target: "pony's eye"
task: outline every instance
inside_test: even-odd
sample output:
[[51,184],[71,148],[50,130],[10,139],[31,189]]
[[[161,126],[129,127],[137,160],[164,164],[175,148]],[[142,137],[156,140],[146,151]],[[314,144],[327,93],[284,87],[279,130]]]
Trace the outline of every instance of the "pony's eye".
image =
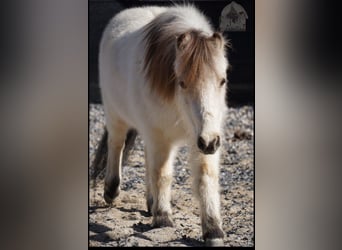
[[226,82],[225,78],[224,80],[223,78],[220,83],[220,86],[223,86]]
[[184,90],[186,87],[185,83],[183,82],[185,81],[180,81],[179,84]]

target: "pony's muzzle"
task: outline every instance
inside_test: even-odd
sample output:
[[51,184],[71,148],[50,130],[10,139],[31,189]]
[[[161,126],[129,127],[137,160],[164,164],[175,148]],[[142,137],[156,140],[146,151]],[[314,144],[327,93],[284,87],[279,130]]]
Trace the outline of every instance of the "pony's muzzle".
[[200,136],[197,143],[199,149],[205,154],[214,154],[216,151],[220,146],[220,136],[216,136],[208,143],[206,142],[204,138]]

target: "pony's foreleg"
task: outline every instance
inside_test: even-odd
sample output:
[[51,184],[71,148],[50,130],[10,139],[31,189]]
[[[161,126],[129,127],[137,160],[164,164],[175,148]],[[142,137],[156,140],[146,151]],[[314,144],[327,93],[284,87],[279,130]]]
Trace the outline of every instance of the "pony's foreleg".
[[192,170],[194,174],[194,191],[199,200],[200,205],[203,239],[205,240],[206,244],[210,246],[223,245],[223,239],[224,235],[222,229],[222,223],[220,213],[220,205],[219,182],[219,162],[220,158],[219,151],[212,155],[205,155],[197,152],[199,150],[194,150],[191,156]]
[[173,165],[172,167],[173,156],[173,152],[167,140],[155,137],[154,139],[150,139],[146,141],[146,147],[145,151],[146,157],[146,165],[147,171],[146,175],[147,193],[147,203],[148,209],[152,211],[153,218],[152,225],[154,227],[160,227],[173,226],[172,219],[172,214],[170,200],[171,202],[171,188]]
[[145,145],[145,153],[146,159],[145,163],[146,167],[145,181],[146,185],[146,203],[149,216],[150,215],[152,215],[153,198],[152,191],[152,187],[151,178],[150,169],[147,158],[147,150]]
[[119,120],[116,120],[107,125],[108,133],[108,157],[106,171],[104,187],[104,199],[108,204],[112,203],[113,199],[118,196],[120,191],[121,169],[122,153],[124,146],[127,130],[128,132],[128,126],[123,122]]

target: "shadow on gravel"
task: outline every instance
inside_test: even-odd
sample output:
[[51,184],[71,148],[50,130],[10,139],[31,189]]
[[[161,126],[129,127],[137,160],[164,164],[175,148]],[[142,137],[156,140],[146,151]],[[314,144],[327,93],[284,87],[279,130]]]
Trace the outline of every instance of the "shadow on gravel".
[[89,237],[89,241],[96,241],[102,243],[107,243],[113,241],[115,241],[106,233],[98,233],[100,234],[93,235]]
[[107,209],[111,208],[111,206],[106,204],[104,205],[99,205],[89,206],[89,214],[96,212],[97,209]]
[[142,234],[142,233],[137,232],[132,235],[133,236],[144,239],[150,241],[154,241],[152,239]]
[[201,247],[205,247],[204,242],[197,240],[193,238],[188,237],[184,235],[182,238],[183,239],[179,239],[171,241],[170,240],[170,244],[171,242],[184,244],[184,245],[188,246],[197,247],[195,246]]
[[[144,224],[141,222],[140,222],[133,225],[133,228],[135,232],[133,235],[140,238],[151,241],[153,241],[153,240],[142,234],[148,231],[155,229],[153,228],[152,228],[150,224]],[[166,243],[179,243],[183,245],[190,246],[204,246],[204,243],[201,241],[197,240],[193,238],[187,237],[186,235],[182,235],[184,236],[180,239],[169,241]]]
[[140,233],[146,232],[151,230],[153,229],[151,225],[149,224],[144,224],[141,222],[133,224],[132,228],[133,228],[135,232]]
[[106,232],[110,231],[112,229],[108,227],[103,225],[94,223],[90,223],[89,226],[89,230],[97,234],[89,237],[89,240],[97,241],[98,242],[105,243],[113,241],[113,240]]
[[116,208],[119,210],[123,212],[139,212],[142,216],[146,217],[150,217],[151,215],[146,211],[133,208],[129,209],[121,207],[120,208]]
[[104,233],[111,230],[109,227],[99,224],[94,223],[90,223],[89,226],[89,230],[95,233]]

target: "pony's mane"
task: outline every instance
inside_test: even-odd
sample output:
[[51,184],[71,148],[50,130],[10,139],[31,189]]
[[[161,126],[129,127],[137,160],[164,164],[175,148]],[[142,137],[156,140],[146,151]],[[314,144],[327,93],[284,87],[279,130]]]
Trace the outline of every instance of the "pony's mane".
[[[206,31],[202,30],[197,27],[191,27],[183,17],[174,12],[164,12],[151,21],[144,30],[144,38],[146,49],[144,60],[144,70],[145,76],[150,84],[151,90],[157,93],[166,100],[170,100],[174,97],[177,81],[174,68],[175,68],[176,51],[177,47],[182,50],[181,57],[177,66],[178,72],[181,72],[182,77],[188,85],[195,84],[197,80],[203,72],[204,65],[214,68],[214,61],[213,56],[217,49],[213,45],[213,41],[219,37],[224,44],[222,36],[216,33]],[[182,40],[187,40],[186,46],[181,45]],[[202,22],[204,19],[209,27],[209,23],[202,17]]]

